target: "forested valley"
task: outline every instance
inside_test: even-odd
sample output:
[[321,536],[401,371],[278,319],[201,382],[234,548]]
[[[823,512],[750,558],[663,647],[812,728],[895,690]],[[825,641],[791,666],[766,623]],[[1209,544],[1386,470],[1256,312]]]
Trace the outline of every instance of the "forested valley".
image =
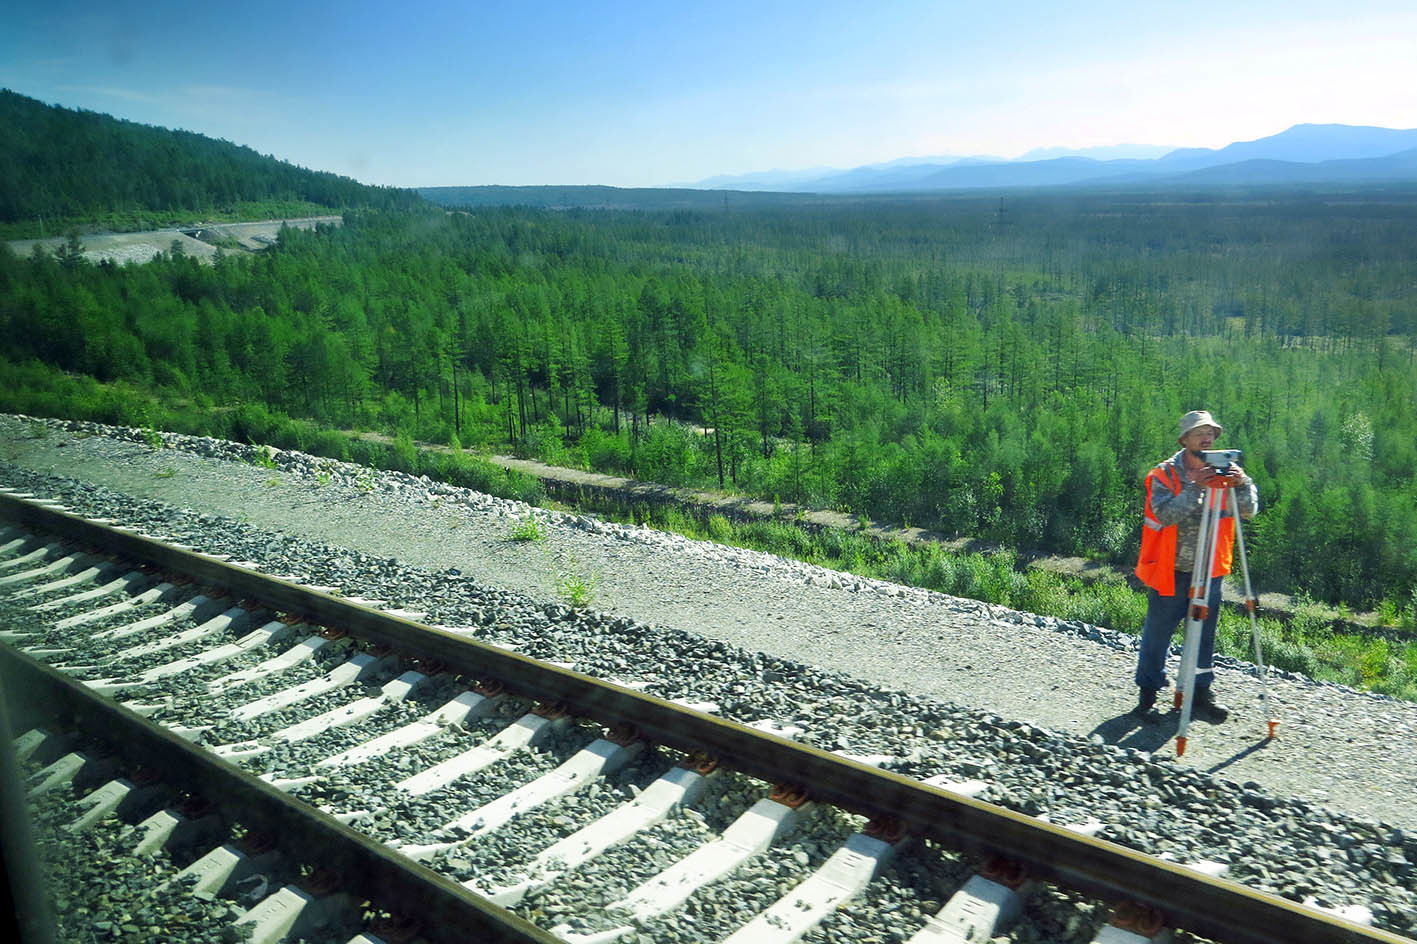
[[1261,586],[1351,605],[1412,607],[1417,562],[1417,193],[1273,194],[1050,194],[838,201],[805,206],[658,212],[517,209],[349,211],[344,226],[286,232],[269,252],[203,265],[174,252],[146,265],[91,265],[72,252],[21,258],[0,249],[0,330],[5,409],[144,424],[144,401],[126,391],[151,389],[201,415],[206,431],[242,438],[260,417],[300,417],[323,427],[375,429],[408,438],[500,450],[672,484],[705,484],[966,535],[1031,552],[1078,553],[1124,563],[1135,554],[1143,474],[1175,449],[1175,421],[1186,408],[1210,408],[1227,427],[1220,445],[1242,448],[1264,503],[1249,532],[1253,568]]

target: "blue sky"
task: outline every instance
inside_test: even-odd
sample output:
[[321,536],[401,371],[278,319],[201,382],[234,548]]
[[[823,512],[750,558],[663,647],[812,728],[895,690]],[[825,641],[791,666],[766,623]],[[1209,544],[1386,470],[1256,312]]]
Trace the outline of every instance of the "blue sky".
[[73,2],[55,1],[10,7],[0,32],[0,86],[49,102],[224,138],[302,165],[388,185],[583,184],[651,186],[775,168],[848,167],[909,156],[991,154],[1010,158],[1049,145],[1079,148],[1125,143],[1213,147],[1269,135],[1302,121],[1417,127],[1417,5],[1408,0],[1326,2],[1253,0],[930,2],[723,0],[716,2],[361,2]]

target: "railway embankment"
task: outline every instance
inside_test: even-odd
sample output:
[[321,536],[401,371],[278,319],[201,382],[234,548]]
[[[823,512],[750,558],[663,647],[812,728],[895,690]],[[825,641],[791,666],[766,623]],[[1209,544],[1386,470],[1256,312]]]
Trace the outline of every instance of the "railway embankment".
[[[51,421],[45,437],[32,436],[28,420],[0,418],[0,466],[7,484],[24,487],[43,480],[68,493],[94,496],[128,515],[181,519],[188,531],[240,527],[251,554],[279,555],[284,547],[317,541],[337,570],[370,556],[409,573],[411,591],[463,577],[563,609],[568,581],[592,589],[594,610],[676,637],[680,633],[756,653],[764,679],[784,673],[776,664],[806,666],[931,701],[960,705],[1067,737],[1166,757],[1172,755],[1173,724],[1139,725],[1132,716],[1134,637],[1082,623],[1027,613],[847,574],[762,553],[564,512],[540,511],[542,540],[515,541],[512,534],[529,512],[526,505],[399,473],[384,473],[293,452],[279,453],[269,467],[253,464],[250,446],[167,433],[155,450],[139,431]],[[1185,764],[1240,784],[1248,781],[1280,795],[1417,831],[1417,705],[1284,673],[1270,678],[1270,703],[1282,721],[1279,738],[1266,741],[1254,667],[1225,659],[1218,688],[1235,709],[1229,722],[1194,731]],[[645,630],[645,650],[673,644]]]

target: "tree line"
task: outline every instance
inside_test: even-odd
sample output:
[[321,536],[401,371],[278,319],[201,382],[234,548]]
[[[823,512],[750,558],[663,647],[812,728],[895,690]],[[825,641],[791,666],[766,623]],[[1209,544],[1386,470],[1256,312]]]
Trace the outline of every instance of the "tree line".
[[676,484],[708,484],[986,539],[1009,547],[1126,561],[1135,551],[1144,471],[1174,450],[1175,419],[1187,408],[1212,408],[1227,427],[1223,444],[1242,447],[1265,506],[1250,535],[1254,570],[1263,586],[1361,606],[1411,594],[1417,575],[1417,313],[1410,273],[1417,201],[1393,194],[1337,201],[1303,193],[1250,199],[1117,195],[936,198],[700,211],[636,212],[483,208],[464,213],[350,211],[343,226],[283,232],[278,246],[256,258],[219,258],[208,267],[174,252],[144,266],[89,265],[72,253],[21,258],[0,251],[0,351],[7,360],[162,389],[207,407],[246,403],[335,426],[383,429],[427,440],[515,450],[550,461]]

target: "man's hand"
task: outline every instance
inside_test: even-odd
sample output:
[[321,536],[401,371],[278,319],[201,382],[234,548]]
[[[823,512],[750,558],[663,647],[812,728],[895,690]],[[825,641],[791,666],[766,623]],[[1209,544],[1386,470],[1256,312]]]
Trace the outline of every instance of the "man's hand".
[[1202,488],[1207,488],[1214,484],[1216,480],[1225,478],[1215,468],[1208,466],[1204,466],[1197,469],[1191,470],[1190,475],[1191,481]]
[[1203,488],[1220,487],[1248,486],[1252,481],[1240,465],[1230,465],[1226,471],[1222,472],[1211,466],[1206,466],[1190,471],[1191,481]]

